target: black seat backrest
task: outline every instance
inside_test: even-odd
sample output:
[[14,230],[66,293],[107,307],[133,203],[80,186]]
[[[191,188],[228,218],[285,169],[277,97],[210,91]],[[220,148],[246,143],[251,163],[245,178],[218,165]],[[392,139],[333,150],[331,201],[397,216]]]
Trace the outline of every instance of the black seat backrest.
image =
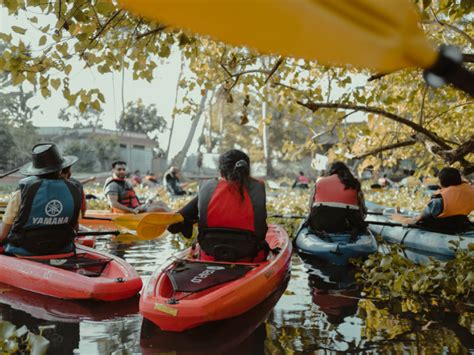
[[204,250],[206,254],[213,256],[217,261],[236,261],[240,259],[249,257],[254,258],[258,253],[260,249],[259,242],[256,237],[252,232],[238,229],[218,228],[204,228],[199,231],[198,240],[200,247]]

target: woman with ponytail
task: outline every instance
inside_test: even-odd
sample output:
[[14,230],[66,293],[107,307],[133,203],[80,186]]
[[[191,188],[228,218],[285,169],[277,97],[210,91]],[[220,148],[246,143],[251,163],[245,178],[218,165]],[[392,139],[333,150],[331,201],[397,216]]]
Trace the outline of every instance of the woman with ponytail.
[[266,258],[268,247],[265,241],[267,229],[266,219],[267,215],[265,185],[261,182],[250,177],[250,158],[240,150],[230,150],[220,156],[219,161],[220,178],[207,181],[200,186],[198,195],[178,212],[184,216],[184,222],[170,226],[168,230],[173,233],[181,233],[186,237],[191,237],[193,224],[198,221],[199,231],[198,237],[199,249],[199,259],[204,260],[243,261],[261,261]]
[[330,168],[328,176],[318,180],[314,188],[314,193],[312,194],[310,215],[308,219],[309,226],[316,232],[321,231],[332,233],[351,232],[354,237],[359,233],[365,230],[366,224],[364,221],[367,211],[360,183],[352,174],[347,166],[342,162],[338,161],[333,163]]

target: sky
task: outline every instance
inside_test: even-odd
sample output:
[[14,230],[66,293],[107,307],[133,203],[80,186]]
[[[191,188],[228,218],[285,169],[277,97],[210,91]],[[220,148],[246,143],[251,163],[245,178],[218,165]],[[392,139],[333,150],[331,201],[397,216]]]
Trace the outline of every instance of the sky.
[[[163,59],[154,72],[154,78],[151,83],[144,80],[132,80],[132,71],[125,71],[124,80],[124,102],[135,101],[140,98],[146,104],[155,104],[159,114],[164,117],[170,127],[172,114],[175,98],[176,87],[180,66],[180,53],[174,49],[169,58]],[[104,112],[102,116],[104,128],[115,129],[115,123],[118,119],[122,109],[122,76],[121,72],[102,74],[93,69],[85,69],[80,65],[73,65],[73,70],[70,76],[70,86],[73,92],[82,88],[86,89],[99,88],[105,97],[106,102],[103,106]],[[60,108],[67,108],[67,103],[61,91],[53,91],[51,98],[45,99],[39,94],[29,102],[32,106],[39,105],[40,109],[36,111],[33,117],[33,124],[37,126],[72,126],[72,124],[57,119]],[[170,152],[170,158],[179,152],[183,145],[191,124],[191,116],[177,116]],[[15,25],[28,29],[32,28],[30,22],[24,17],[9,16],[5,9],[0,9],[0,32],[11,33],[10,26]],[[197,151],[198,145],[197,141],[202,129],[203,122],[201,121],[188,154]],[[158,136],[160,147],[165,150],[169,139],[169,130],[167,130]],[[28,39],[34,43],[38,41],[39,35],[37,30],[27,31]],[[353,78],[354,85],[363,85],[366,78],[359,75]],[[358,121],[364,119],[365,115],[357,113],[350,117],[350,120]],[[341,90],[333,89],[333,98],[341,94]],[[197,89],[193,101],[198,103],[200,98]],[[45,21],[44,16],[39,19]]]
[[[180,57],[179,52],[173,51],[169,58],[161,62],[154,72],[154,80],[150,83],[145,80],[133,80],[131,71],[125,71],[124,82],[124,98],[125,104],[130,101],[135,101],[140,98],[146,104],[155,104],[159,114],[164,117],[170,128],[171,116],[175,99],[175,91],[180,65]],[[70,77],[70,85],[72,90],[99,88],[105,96],[106,102],[103,106],[104,110],[103,116],[103,127],[109,129],[115,129],[115,122],[119,117],[122,107],[122,73],[113,73],[101,74],[92,69],[82,69],[79,64],[76,69],[75,65]],[[58,114],[61,108],[67,107],[67,103],[60,91],[53,91],[51,98],[45,99],[40,95],[30,101],[31,106],[39,105],[40,109],[35,112],[32,123],[37,126],[73,126],[58,119]],[[190,117],[184,116],[177,117],[170,153],[171,157],[178,153],[184,143],[191,123]],[[4,9],[0,9],[0,32],[10,33],[10,26],[14,25],[26,28],[31,28],[25,19],[9,15]],[[168,142],[169,129],[158,137],[161,148],[165,150]],[[198,146],[197,140],[203,127],[201,123],[196,132],[194,141],[190,149],[190,153],[195,152]],[[39,31],[27,31],[27,35],[34,34]],[[32,41],[37,41],[39,38],[28,38]],[[199,98],[193,98],[198,102]]]

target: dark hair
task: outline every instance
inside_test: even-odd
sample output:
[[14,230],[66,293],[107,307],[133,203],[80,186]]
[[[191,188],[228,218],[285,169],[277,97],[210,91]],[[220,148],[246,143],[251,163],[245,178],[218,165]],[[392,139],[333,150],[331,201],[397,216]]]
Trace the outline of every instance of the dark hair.
[[248,156],[242,151],[233,149],[226,152],[219,157],[219,169],[222,177],[228,181],[234,183],[239,190],[242,201],[244,198],[244,187],[248,186],[250,175],[250,160]]
[[299,174],[302,176],[304,176],[304,172],[303,171],[299,171]]
[[57,170],[46,174],[40,175],[37,176],[43,179],[59,179],[60,175],[62,170]]
[[346,190],[347,189],[351,188],[360,191],[361,187],[360,183],[352,174],[349,169],[343,162],[337,161],[332,164],[329,171],[329,175],[337,174],[340,180],[344,185]]
[[439,180],[442,187],[456,186],[462,184],[462,180],[461,177],[459,170],[456,169],[451,167],[446,167],[441,170],[438,175]]
[[116,160],[118,161],[114,161],[112,164],[112,168],[115,168],[116,165],[127,165],[127,163],[126,162],[121,160]]

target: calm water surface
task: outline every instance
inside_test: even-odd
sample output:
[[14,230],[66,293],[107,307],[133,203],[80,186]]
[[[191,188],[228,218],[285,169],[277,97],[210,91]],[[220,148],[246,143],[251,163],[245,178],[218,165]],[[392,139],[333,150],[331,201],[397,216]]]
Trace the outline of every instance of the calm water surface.
[[[33,294],[4,285],[0,285],[0,311],[2,319],[13,323],[18,327],[25,325],[34,332],[38,333],[38,327],[45,327],[42,334],[50,340],[49,354],[170,354],[201,354],[224,353],[229,354],[340,353],[474,353],[474,344],[472,331],[457,325],[456,315],[439,315],[438,319],[418,321],[412,317],[393,314],[385,309],[379,309],[370,301],[361,299],[354,280],[355,270],[349,268],[329,267],[308,260],[303,261],[296,253],[293,257],[292,275],[286,290],[280,290],[262,304],[241,317],[200,328],[181,334],[160,332],[138,314],[138,298],[109,304],[65,301]],[[145,282],[151,273],[165,261],[185,245],[176,237],[168,236],[155,241],[124,244],[105,238],[98,239],[97,248],[122,257],[135,267]]]

